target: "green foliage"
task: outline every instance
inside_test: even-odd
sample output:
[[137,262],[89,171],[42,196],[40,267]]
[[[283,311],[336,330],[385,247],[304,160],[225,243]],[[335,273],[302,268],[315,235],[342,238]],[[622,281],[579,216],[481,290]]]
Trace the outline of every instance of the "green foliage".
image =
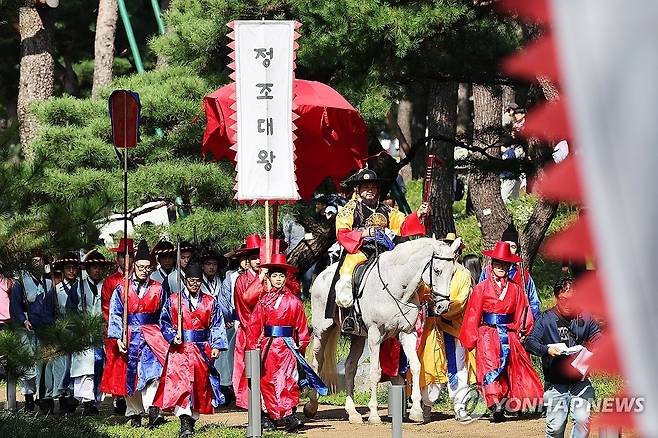
[[34,351],[23,343],[21,336],[15,330],[4,330],[0,332],[0,363],[6,371],[14,376],[20,376],[26,371],[34,365],[36,358]]
[[57,320],[54,325],[38,330],[37,334],[41,342],[41,346],[39,357],[44,360],[48,360],[54,357],[62,355],[68,355],[84,351],[91,347],[101,347],[103,340],[103,334],[104,320],[102,315],[85,315],[69,314],[64,317]]
[[521,39],[517,26],[489,9],[473,7],[467,0],[400,2],[390,2],[379,0],[339,0],[330,2],[319,0],[292,0],[288,1],[244,0],[231,2],[212,0],[173,0],[166,14],[166,20],[170,27],[166,35],[150,40],[151,48],[174,64],[189,65],[223,83],[227,78],[228,28],[224,25],[233,19],[295,19],[303,24],[297,61],[298,77],[330,83],[357,107],[368,122],[380,121],[391,106],[393,99],[401,93],[401,85],[410,81],[452,77],[455,81],[489,80],[494,76],[501,57],[519,47]]

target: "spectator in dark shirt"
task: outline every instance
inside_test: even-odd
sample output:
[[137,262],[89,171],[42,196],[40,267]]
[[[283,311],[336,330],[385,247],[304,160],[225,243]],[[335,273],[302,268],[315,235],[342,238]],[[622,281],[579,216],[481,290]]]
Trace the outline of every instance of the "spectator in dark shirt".
[[545,383],[544,401],[547,411],[546,437],[563,437],[569,413],[575,423],[571,433],[572,438],[588,437],[590,427],[590,408],[595,395],[593,386],[586,372],[582,374],[572,364],[579,354],[588,354],[585,350],[568,355],[563,345],[572,350],[574,346],[588,346],[600,337],[600,328],[590,316],[580,314],[569,304],[574,292],[571,278],[561,278],[554,286],[556,305],[542,314],[536,323],[526,343],[526,348],[530,353],[541,357]]

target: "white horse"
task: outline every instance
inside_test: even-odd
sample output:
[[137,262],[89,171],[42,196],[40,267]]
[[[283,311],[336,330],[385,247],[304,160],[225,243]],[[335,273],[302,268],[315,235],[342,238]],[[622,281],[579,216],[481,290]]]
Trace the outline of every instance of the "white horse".
[[[362,295],[358,302],[361,316],[367,330],[367,338],[370,355],[370,372],[371,396],[369,406],[369,423],[380,423],[377,400],[377,389],[381,374],[379,359],[380,345],[387,337],[398,336],[409,363],[412,376],[412,406],[409,417],[412,421],[423,422],[419,382],[420,364],[416,350],[417,336],[414,329],[421,307],[417,293],[418,288],[423,282],[431,287],[433,306],[439,314],[447,310],[449,303],[449,285],[455,269],[454,255],[461,242],[458,238],[452,245],[430,238],[421,238],[400,244],[394,250],[380,254],[379,263],[372,266],[364,277],[360,288]],[[313,329],[313,367],[329,387],[335,388],[337,378],[336,367],[336,348],[341,329],[333,319],[325,318],[325,309],[330,286],[338,264],[327,267],[317,278],[311,288],[312,323]],[[345,376],[347,395],[345,405],[351,423],[362,423],[362,417],[356,410],[353,399],[354,393],[354,382],[359,358],[362,354],[366,338],[352,335],[350,349],[346,362]],[[318,394],[311,390],[310,400],[303,409],[307,417],[314,417],[318,407]]]

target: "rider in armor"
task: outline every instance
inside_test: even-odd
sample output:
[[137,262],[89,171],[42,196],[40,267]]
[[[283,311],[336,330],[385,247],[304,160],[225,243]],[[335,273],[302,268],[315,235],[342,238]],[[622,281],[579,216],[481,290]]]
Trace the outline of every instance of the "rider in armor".
[[[336,303],[340,308],[351,309],[354,300],[352,282],[352,275],[355,268],[376,253],[392,249],[395,245],[392,240],[398,236],[425,235],[423,221],[429,206],[424,202],[417,211],[407,216],[403,213],[380,202],[380,185],[382,181],[374,171],[366,168],[360,170],[344,182],[350,188],[354,188],[354,196],[338,213],[336,220],[337,240],[347,253],[339,270],[340,276],[336,284]],[[353,312],[349,311],[343,321],[342,330],[348,333],[358,332],[358,327]]]

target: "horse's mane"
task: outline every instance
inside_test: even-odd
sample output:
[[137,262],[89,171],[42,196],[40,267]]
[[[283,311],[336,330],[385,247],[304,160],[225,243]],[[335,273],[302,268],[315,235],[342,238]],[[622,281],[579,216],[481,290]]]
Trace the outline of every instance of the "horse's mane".
[[[434,251],[435,245],[437,243],[434,239],[425,237],[405,242],[398,245],[392,250],[381,255],[382,261],[391,261],[398,265],[403,265],[409,263],[411,259],[415,258],[422,254],[421,250],[426,248]],[[446,249],[450,249],[448,245],[442,242],[437,242],[440,244],[445,245]]]

